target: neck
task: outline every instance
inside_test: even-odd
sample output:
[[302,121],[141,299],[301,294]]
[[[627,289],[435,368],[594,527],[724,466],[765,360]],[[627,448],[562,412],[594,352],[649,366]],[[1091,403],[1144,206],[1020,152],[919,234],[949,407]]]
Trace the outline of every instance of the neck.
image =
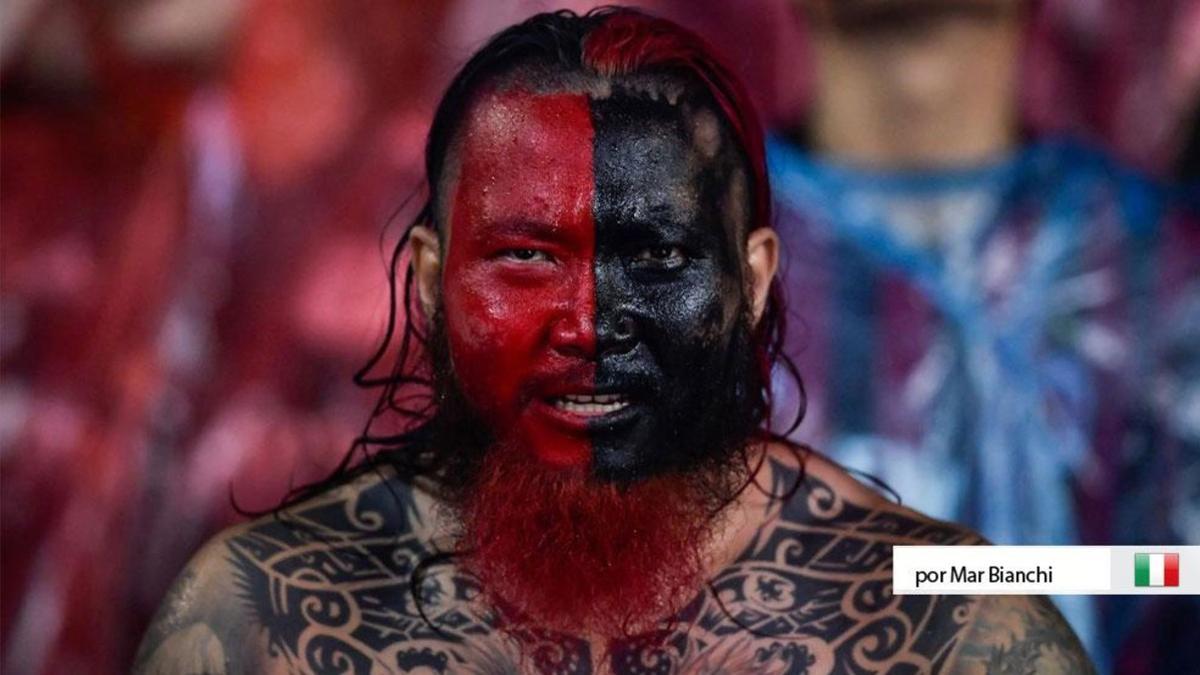
[[817,72],[815,97],[811,120],[812,140],[818,152],[849,163],[884,169],[956,167],[983,163],[1012,148],[1017,139],[1016,86],[1020,23],[1015,11],[992,15],[934,15],[878,25],[840,26],[827,18],[814,19],[813,43]]
[[776,469],[773,462],[789,465],[794,463],[799,456],[781,444],[765,440],[752,442],[747,448],[747,461],[751,471],[747,477],[748,485],[719,517],[720,523],[705,555],[706,579],[713,579],[723,570],[734,563],[748,547],[765,522],[777,515],[782,506],[781,502],[769,493],[769,487],[774,484],[773,476]]

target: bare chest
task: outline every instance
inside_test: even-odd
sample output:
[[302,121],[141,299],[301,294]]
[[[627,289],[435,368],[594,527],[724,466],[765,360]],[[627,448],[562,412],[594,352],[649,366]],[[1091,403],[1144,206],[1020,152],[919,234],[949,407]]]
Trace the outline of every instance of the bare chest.
[[542,631],[499,630],[496,615],[480,602],[478,587],[451,564],[428,564],[432,555],[416,537],[361,531],[320,538],[278,528],[256,531],[231,543],[231,558],[242,580],[242,599],[265,629],[267,664],[283,673],[597,673],[666,675],[672,673],[942,673],[964,635],[973,601],[963,597],[897,596],[891,593],[891,545],[914,541],[952,542],[955,534],[935,524],[856,514],[855,526],[807,520],[802,525],[782,518],[762,530],[744,554],[698,591],[694,600],[656,633],[607,642]]

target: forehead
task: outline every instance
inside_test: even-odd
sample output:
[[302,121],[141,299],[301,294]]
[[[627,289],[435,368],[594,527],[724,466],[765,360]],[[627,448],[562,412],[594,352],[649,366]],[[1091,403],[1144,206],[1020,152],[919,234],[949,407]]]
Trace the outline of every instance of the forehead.
[[523,83],[507,83],[481,93],[470,106],[447,159],[441,194],[454,197],[454,203],[473,202],[476,215],[492,218],[562,218],[606,195],[606,202],[639,216],[649,213],[669,213],[672,219],[694,221],[726,198],[708,189],[714,181],[731,184],[736,153],[716,115],[706,106],[686,101],[678,86],[656,88],[645,81],[626,85],[609,84],[539,89]]
[[587,97],[572,93],[535,94],[520,90],[489,91],[471,106],[453,153],[457,170],[452,172],[444,191],[455,194],[455,205],[469,208],[472,222],[497,220],[530,219],[552,223],[561,222],[591,208],[591,191],[582,188],[593,181],[591,162],[593,135]]
[[610,98],[594,102],[592,107],[596,128],[594,164],[598,180],[598,217],[624,217],[641,221],[657,213],[679,221],[694,221],[710,205],[701,203],[707,195],[702,188],[702,174],[711,166],[691,138],[689,121],[680,108],[665,101],[648,99]]

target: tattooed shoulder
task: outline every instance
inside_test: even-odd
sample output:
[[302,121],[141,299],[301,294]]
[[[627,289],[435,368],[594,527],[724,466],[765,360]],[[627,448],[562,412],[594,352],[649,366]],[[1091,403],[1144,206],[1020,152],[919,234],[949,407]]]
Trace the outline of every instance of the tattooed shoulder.
[[[799,492],[790,520],[810,523],[803,530],[828,522],[837,524],[844,547],[853,540],[887,543],[887,596],[898,608],[919,606],[922,601],[931,603],[933,621],[923,624],[922,634],[914,644],[940,645],[938,656],[913,671],[999,675],[1081,675],[1095,672],[1077,637],[1048,599],[1042,596],[892,596],[890,592],[891,566],[890,546],[896,544],[941,545],[985,545],[989,543],[974,532],[956,524],[937,521],[909,509],[867,498],[847,499],[842,496],[856,491],[843,483],[850,478],[840,471],[822,473],[830,482],[814,481]],[[911,609],[900,611],[914,617]],[[851,554],[859,548],[846,548]]]
[[981,598],[953,671],[964,675],[995,674],[1093,675],[1095,671],[1076,635],[1048,599],[1040,596],[987,596]]
[[[510,663],[501,649],[482,649],[469,638],[487,634],[487,618],[470,611],[476,588],[445,565],[413,577],[415,568],[438,554],[431,540],[428,500],[404,483],[373,476],[219,535],[195,558],[170,591],[142,644],[135,669],[136,673],[383,672],[408,672],[425,666],[427,672],[461,672],[464,663]],[[419,589],[412,588],[413,578],[420,579]],[[498,665],[493,672],[511,670]]]
[[[622,664],[670,664],[657,672],[716,673],[944,673],[962,642],[977,601],[961,596],[895,596],[891,591],[891,548],[897,544],[976,544],[983,540],[964,528],[930,519],[887,502],[834,468],[813,460],[804,475],[783,464],[773,467],[770,489],[774,494],[792,493],[776,514],[768,517],[742,555],[712,580],[709,590],[681,618],[687,629],[661,647],[640,650]],[[634,668],[623,672],[652,672]]]
[[223,537],[218,537],[198,553],[175,581],[161,605],[141,643],[133,669],[137,675],[163,675],[179,673],[218,675],[255,671],[253,636],[248,619],[236,604],[228,601],[233,592],[232,574],[223,554]]
[[494,638],[493,617],[478,601],[478,585],[445,560],[438,546],[437,506],[428,494],[401,480],[372,476],[347,487],[290,508],[276,517],[255,523],[226,540],[226,559],[233,572],[236,601],[262,630],[266,659],[285,672],[513,672],[513,660],[505,642]]

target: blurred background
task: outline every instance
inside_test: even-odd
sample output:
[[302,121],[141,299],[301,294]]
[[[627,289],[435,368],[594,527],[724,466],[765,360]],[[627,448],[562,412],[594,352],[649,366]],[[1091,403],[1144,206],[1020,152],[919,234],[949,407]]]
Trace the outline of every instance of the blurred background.
[[[343,457],[373,402],[349,380],[382,335],[388,305],[385,260],[420,188],[424,134],[441,91],[459,64],[493,32],[540,10],[590,8],[594,3],[470,0],[105,0],[6,0],[0,7],[0,504],[2,512],[0,611],[4,671],[11,673],[125,673],[142,632],[173,576],[206,538],[240,518],[233,507],[268,509],[292,486],[319,478]],[[1050,165],[1058,178],[1081,167],[1119,202],[1133,201],[1156,236],[1100,239],[1150,252],[1156,291],[1169,301],[1116,335],[1137,344],[1142,332],[1163,327],[1169,348],[1149,350],[1150,394],[1134,396],[1142,444],[1131,450],[1121,424],[1072,436],[1071,458],[1047,465],[1064,496],[1052,526],[1025,537],[1019,508],[997,521],[968,502],[1007,503],[992,483],[963,483],[966,497],[916,505],[971,524],[997,542],[1200,543],[1199,383],[1200,305],[1200,221],[1194,216],[1200,70],[1200,0],[995,0],[1019,8],[1013,54],[1013,83],[1003,95],[1013,137],[955,158],[848,147],[845,157],[872,176],[984,166],[988,176]],[[818,78],[842,54],[936,34],[919,24],[937,2],[856,0],[845,17],[819,0],[663,0],[636,4],[695,29],[719,48],[748,83],[775,138],[777,177],[792,242],[805,242],[804,195],[830,188],[824,162],[839,159],[839,136],[813,112],[857,103],[830,97]],[[1103,599],[1069,613],[1106,671],[1171,673],[1200,642],[1196,604]],[[793,437],[819,446],[848,447],[840,457],[895,482],[902,497],[918,491],[837,437],[821,348],[810,349],[812,329],[793,342],[817,409]],[[803,327],[809,297],[795,264],[792,312]],[[1114,379],[1086,378],[1083,399],[1103,400]],[[1093,241],[1088,217],[1069,223],[1075,241]],[[1036,139],[1074,138],[1064,155]],[[1059,440],[1033,448],[1041,457],[1067,451]],[[980,443],[962,452],[1004,454],[1004,445]],[[1106,335],[1087,333],[1089,349],[1104,353]],[[1035,298],[1039,306],[1066,300],[1052,293]],[[1121,499],[1136,483],[1145,499]],[[910,72],[920,90],[920,58]]]

